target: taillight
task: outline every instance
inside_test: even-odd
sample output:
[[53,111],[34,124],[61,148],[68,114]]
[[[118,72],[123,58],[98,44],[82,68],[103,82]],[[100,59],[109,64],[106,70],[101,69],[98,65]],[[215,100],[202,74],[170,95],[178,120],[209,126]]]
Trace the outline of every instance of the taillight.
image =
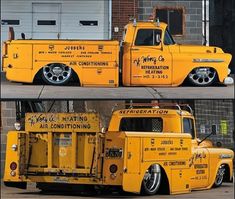
[[113,164],[109,167],[110,172],[112,173],[116,173],[118,169],[117,165]]
[[12,162],[10,165],[10,169],[12,170],[16,170],[17,168],[17,163],[16,162]]

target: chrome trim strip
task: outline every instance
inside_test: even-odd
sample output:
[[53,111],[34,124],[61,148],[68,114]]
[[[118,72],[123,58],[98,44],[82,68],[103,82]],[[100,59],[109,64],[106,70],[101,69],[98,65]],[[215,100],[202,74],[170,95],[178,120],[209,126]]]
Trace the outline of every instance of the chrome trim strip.
[[222,154],[218,157],[221,159],[227,159],[232,158],[232,155],[230,154]]
[[206,62],[219,63],[224,62],[224,60],[222,59],[208,59],[204,58],[206,59],[202,59],[196,58],[198,59],[193,59],[193,62],[197,62],[196,63],[201,62],[205,62],[208,63]]

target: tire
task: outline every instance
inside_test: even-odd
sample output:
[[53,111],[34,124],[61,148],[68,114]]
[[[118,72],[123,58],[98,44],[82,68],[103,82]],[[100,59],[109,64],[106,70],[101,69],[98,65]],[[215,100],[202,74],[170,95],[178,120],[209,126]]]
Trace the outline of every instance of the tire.
[[217,172],[215,181],[213,186],[216,187],[220,187],[222,185],[224,177],[225,172],[225,168],[224,165],[221,165],[218,170]]
[[52,64],[48,64],[42,68],[42,77],[43,81],[47,84],[54,85],[64,85],[68,83],[71,79],[73,71],[72,70],[70,67],[64,64],[60,63],[50,63]]
[[190,83],[195,86],[207,86],[211,85],[215,82],[217,78],[217,74],[215,70],[213,68],[207,67],[199,67],[194,69],[189,73],[188,78],[187,78]]
[[141,189],[141,194],[146,195],[152,195],[156,194],[160,186],[161,178],[161,170],[160,165],[156,164],[152,165],[146,171],[146,172],[143,179]]

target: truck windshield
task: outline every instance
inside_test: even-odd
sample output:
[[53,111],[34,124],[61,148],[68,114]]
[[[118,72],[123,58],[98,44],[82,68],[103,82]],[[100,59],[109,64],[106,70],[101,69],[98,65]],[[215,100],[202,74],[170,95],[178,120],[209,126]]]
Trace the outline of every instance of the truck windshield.
[[169,29],[166,29],[164,39],[164,44],[167,45],[171,45],[175,44],[175,40],[174,42],[173,38],[168,30]]
[[140,118],[136,118],[130,117],[132,118],[122,118],[120,124],[119,130],[122,131],[131,131],[152,132],[162,132],[163,130],[163,122],[162,118],[150,117]]

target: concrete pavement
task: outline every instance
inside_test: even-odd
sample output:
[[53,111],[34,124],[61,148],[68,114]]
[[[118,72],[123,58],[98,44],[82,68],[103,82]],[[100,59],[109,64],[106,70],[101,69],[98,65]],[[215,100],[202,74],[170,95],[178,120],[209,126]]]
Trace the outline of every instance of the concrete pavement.
[[26,199],[25,198],[29,199],[42,198],[54,199],[55,198],[84,198],[88,199],[93,198],[132,198],[132,199],[136,198],[140,199],[141,198],[152,199],[156,198],[177,199],[185,198],[186,199],[205,199],[203,198],[210,199],[230,199],[234,198],[234,188],[233,183],[224,183],[221,187],[208,190],[198,191],[194,191],[190,193],[186,194],[172,195],[163,195],[145,196],[141,196],[133,194],[126,193],[122,194],[117,193],[111,193],[95,195],[90,196],[84,195],[80,195],[73,193],[63,192],[59,194],[60,193],[43,193],[39,191],[41,190],[36,189],[34,184],[30,184],[27,189],[28,190],[20,190],[20,189],[5,187],[3,184],[1,191],[1,197],[2,199],[11,198]]
[[177,87],[130,87],[108,88],[82,87],[72,85],[70,86],[58,86],[42,85],[26,84],[9,82],[4,78],[2,78],[1,85],[1,96],[2,100],[25,99],[90,99],[230,99],[234,98],[234,85],[227,86],[223,86],[219,85],[210,87],[189,87],[185,86]]

